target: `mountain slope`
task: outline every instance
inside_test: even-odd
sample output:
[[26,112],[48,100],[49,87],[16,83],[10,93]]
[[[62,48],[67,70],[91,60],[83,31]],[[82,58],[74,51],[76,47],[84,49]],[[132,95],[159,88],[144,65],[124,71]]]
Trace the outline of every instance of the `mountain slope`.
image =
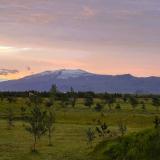
[[99,75],[91,73],[81,70],[58,70],[56,71],[48,71],[37,74],[31,75],[18,80],[14,80],[2,82],[0,82],[0,91],[24,91],[29,90],[48,91],[50,88],[52,84],[56,84],[58,87],[60,91],[66,91],[70,90],[70,87],[72,87],[77,91],[92,91],[96,92],[127,93],[137,93],[135,92],[142,93],[160,93],[160,79],[159,77],[155,77],[139,78],[128,74],[124,75],[119,75],[115,76],[109,75]]

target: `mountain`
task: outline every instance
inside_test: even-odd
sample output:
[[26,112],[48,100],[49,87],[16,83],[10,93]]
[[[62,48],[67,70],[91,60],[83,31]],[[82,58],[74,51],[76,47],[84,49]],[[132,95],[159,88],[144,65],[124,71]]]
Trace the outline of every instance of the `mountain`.
[[0,82],[6,81],[6,79],[0,79]]
[[52,83],[57,85],[59,90],[65,92],[65,91],[69,91],[71,87],[73,87],[75,91],[89,91],[100,92],[121,93],[148,93],[159,94],[160,92],[160,77],[135,77],[129,74],[119,75],[111,76],[113,75],[100,75],[92,73],[87,72],[82,70],[67,70],[63,69],[61,70],[51,71],[47,71],[22,78],[17,80],[13,80],[2,82],[0,82],[0,91],[26,91],[31,90],[44,91],[48,91],[51,87]]

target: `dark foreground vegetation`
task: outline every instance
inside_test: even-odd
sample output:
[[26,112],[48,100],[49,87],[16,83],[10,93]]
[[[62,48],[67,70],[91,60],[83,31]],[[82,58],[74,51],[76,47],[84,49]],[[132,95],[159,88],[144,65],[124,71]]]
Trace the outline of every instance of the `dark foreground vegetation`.
[[160,130],[158,129],[154,129],[150,130],[146,130],[142,132],[134,134],[131,134],[124,137],[119,137],[113,140],[110,140],[102,142],[97,146],[95,150],[96,154],[94,152],[93,154],[100,160],[100,159],[103,160],[150,160],[154,159],[155,160],[159,160],[160,158],[160,152],[159,154],[160,146]]
[[58,91],[54,84],[49,92],[41,92],[41,93],[32,91],[28,92],[0,92],[0,160],[22,160],[41,160],[45,159],[50,160],[88,160],[92,159],[99,160],[160,160],[160,121],[159,117],[160,97],[159,95],[148,95],[110,94],[106,93],[102,94],[96,94],[91,92],[81,93],[82,92],[77,93],[71,88],[70,92],[62,93]]

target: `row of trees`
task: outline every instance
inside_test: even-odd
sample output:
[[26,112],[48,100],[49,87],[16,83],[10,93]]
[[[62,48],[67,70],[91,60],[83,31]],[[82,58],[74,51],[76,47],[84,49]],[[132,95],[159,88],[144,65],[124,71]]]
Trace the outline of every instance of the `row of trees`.
[[[97,103],[95,109],[97,111],[101,111],[104,106],[104,105],[108,105],[109,109],[110,110],[115,106],[116,109],[122,109],[118,101],[117,103],[117,99],[121,99],[122,100],[126,103],[130,103],[130,104],[133,109],[133,110],[139,105],[141,105],[143,110],[146,110],[146,105],[145,100],[146,102],[149,98],[150,99],[152,100],[152,104],[156,109],[158,112],[160,105],[160,97],[157,95],[141,95],[121,94],[115,94],[101,93],[97,94],[92,92],[75,92],[72,87],[69,92],[65,93],[59,92],[57,89],[56,85],[52,85],[50,92],[38,92],[34,91],[30,92],[0,92],[0,99],[2,102],[5,98],[9,103],[16,103],[17,97],[24,97],[26,98],[29,93],[31,93],[35,94],[39,97],[39,101],[41,100],[42,103],[42,98],[46,97],[47,98],[51,96],[51,92],[54,96],[54,100],[60,100],[61,102],[61,106],[64,108],[69,105],[70,105],[74,108],[76,106],[76,102],[78,98],[83,98],[84,100],[84,105],[90,108],[94,105],[94,99],[97,98],[101,99],[101,103]],[[50,103],[50,99],[47,103],[46,101],[46,105],[50,105],[53,101],[53,98]],[[30,102],[26,102],[27,104],[28,106]],[[116,104],[116,106],[114,105],[115,104]]]

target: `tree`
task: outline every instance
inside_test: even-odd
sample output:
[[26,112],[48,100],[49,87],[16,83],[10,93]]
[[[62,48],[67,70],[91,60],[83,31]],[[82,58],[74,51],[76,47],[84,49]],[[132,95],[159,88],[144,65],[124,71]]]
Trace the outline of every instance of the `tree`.
[[62,108],[66,108],[69,104],[69,96],[66,94],[62,94],[61,99],[61,104]]
[[46,123],[45,121],[47,130],[48,133],[48,136],[49,144],[47,145],[52,146],[52,139],[51,141],[52,137],[52,133],[54,129],[55,117],[55,112],[54,114],[53,110],[49,109],[47,112],[46,117]]
[[0,96],[0,101],[2,102],[4,99],[4,97],[2,93]]
[[124,103],[126,103],[128,99],[128,96],[127,95],[123,95],[122,100],[123,98]]
[[31,104],[31,105],[36,106],[41,104],[42,103],[42,99],[39,95],[38,97],[38,93],[35,93],[29,92],[29,100]]
[[9,96],[8,98],[7,96],[7,101],[10,103],[16,102],[16,98],[14,97]]
[[25,104],[27,107],[31,107],[32,103],[31,105],[31,101],[30,98],[28,98],[25,100]]
[[10,106],[8,106],[6,112],[7,110],[7,117],[8,129],[12,129],[10,128],[14,127],[14,122],[13,124],[14,119],[14,115],[13,108]]
[[155,118],[153,122],[155,126],[155,127],[157,130],[160,126],[160,118],[157,116],[155,116]]
[[65,117],[67,110],[67,108],[69,104],[69,98],[67,94],[63,94],[62,93],[61,98],[60,104],[63,109],[64,115]]
[[84,101],[85,106],[89,107],[90,109],[93,104],[94,103],[92,95],[88,94],[87,94]]
[[94,131],[90,128],[88,128],[86,132],[87,143],[91,148],[92,146],[92,144],[95,138],[96,138],[95,135]]
[[54,83],[51,87],[50,92],[50,100],[53,104],[54,105],[58,91],[57,87]]
[[132,96],[130,98],[130,103],[133,109],[135,109],[137,107],[138,103],[138,101],[136,97]]
[[146,111],[146,106],[143,100],[141,103],[142,106],[142,110],[145,111]]
[[102,125],[101,123],[101,128],[103,132],[104,136],[105,135],[108,128],[109,127],[105,124],[107,123],[103,123]]
[[105,93],[104,96],[105,103],[108,105],[109,109],[110,110],[111,110],[113,105],[116,101],[116,97],[115,99],[114,95],[111,95],[107,93]]
[[49,107],[53,106],[53,102],[51,100],[47,100],[45,104],[47,108],[51,108]]
[[121,106],[118,102],[118,104],[116,104],[115,109],[120,110],[121,110]]
[[26,126],[26,130],[33,135],[33,141],[34,139],[32,151],[35,152],[36,152],[36,146],[37,142],[41,137],[42,136],[46,133],[47,130],[45,120],[46,116],[46,112],[39,110],[41,109],[37,106],[35,106],[31,112],[31,113],[27,120],[28,120],[28,124],[30,125]]
[[73,88],[71,87],[69,94],[69,98],[70,96],[69,100],[72,107],[74,108],[76,104],[77,96]]
[[118,122],[118,129],[121,135],[121,137],[123,137],[127,131],[127,127],[125,123],[121,120]]
[[102,111],[103,107],[100,103],[97,103],[95,107],[95,111],[99,112]]
[[158,97],[154,97],[153,96],[152,101],[153,106],[155,106],[158,112],[160,105],[160,101]]
[[21,118],[23,121],[27,118],[25,116],[26,108],[22,106],[20,109],[21,111]]
[[108,127],[105,122],[101,124],[100,127],[96,127],[96,130],[99,135],[99,137],[103,137],[103,138],[107,135],[105,134],[110,134],[110,129],[109,131]]

